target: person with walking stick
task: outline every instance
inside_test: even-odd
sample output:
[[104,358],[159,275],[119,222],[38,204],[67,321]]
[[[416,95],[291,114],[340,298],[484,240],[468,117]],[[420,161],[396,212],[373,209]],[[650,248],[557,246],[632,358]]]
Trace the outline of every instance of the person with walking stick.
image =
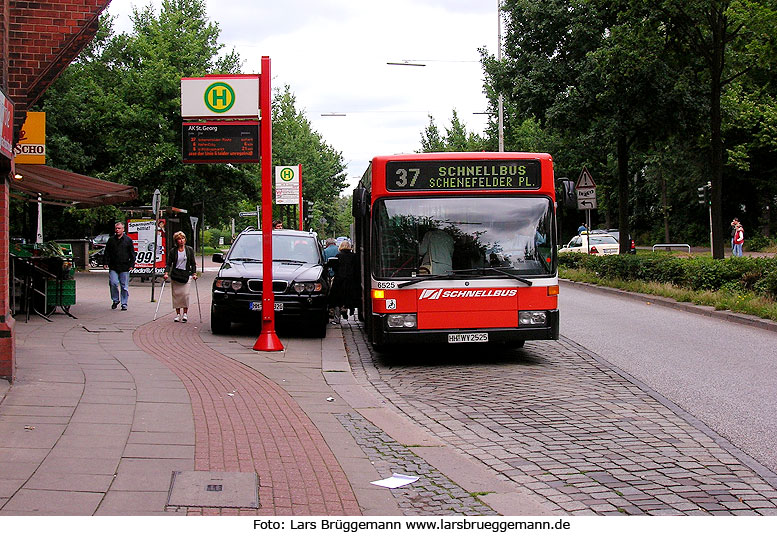
[[197,280],[195,255],[193,248],[186,245],[186,236],[181,230],[173,235],[174,244],[176,248],[171,251],[163,278],[171,281],[171,294],[173,307],[176,311],[174,322],[181,322],[186,323],[188,319],[188,314],[190,291],[190,279]]

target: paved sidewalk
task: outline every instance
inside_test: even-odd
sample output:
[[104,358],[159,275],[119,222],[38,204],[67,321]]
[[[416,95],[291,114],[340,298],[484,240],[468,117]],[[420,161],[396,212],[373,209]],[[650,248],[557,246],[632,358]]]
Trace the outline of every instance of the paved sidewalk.
[[[0,515],[184,515],[188,514],[283,515],[550,514],[541,501],[395,413],[368,387],[361,387],[351,373],[339,326],[332,326],[325,340],[280,334],[286,349],[282,352],[262,353],[251,350],[257,335],[238,328],[233,336],[213,336],[208,328],[210,281],[208,273],[199,282],[203,324],[194,305],[187,324],[173,323],[167,289],[155,322],[150,283],[132,282],[129,311],[111,310],[105,272],[84,272],[77,275],[77,304],[70,310],[78,319],[55,313],[50,323],[38,317],[16,323],[18,377],[14,386],[0,385]],[[391,472],[426,473],[434,485],[444,485],[444,492],[431,493],[423,488],[389,490],[369,484]],[[363,451],[364,438],[380,440],[380,452]],[[489,493],[482,502],[470,493]],[[258,493],[258,508],[250,505]],[[205,494],[222,489],[230,493]]]

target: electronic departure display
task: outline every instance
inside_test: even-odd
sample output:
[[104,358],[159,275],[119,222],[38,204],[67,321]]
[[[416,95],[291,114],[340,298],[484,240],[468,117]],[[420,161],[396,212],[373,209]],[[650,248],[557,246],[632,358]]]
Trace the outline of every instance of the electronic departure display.
[[390,191],[434,191],[501,190],[532,190],[541,188],[541,169],[539,160],[479,160],[465,161],[457,160],[455,161],[391,161],[386,164],[386,189]]
[[183,163],[206,163],[223,162],[234,163],[259,161],[259,122],[207,122],[183,123]]

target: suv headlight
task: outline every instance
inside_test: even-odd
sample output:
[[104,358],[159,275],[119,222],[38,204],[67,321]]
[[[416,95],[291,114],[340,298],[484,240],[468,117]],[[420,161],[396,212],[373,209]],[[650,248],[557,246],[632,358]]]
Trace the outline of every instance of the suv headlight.
[[216,288],[223,289],[232,289],[238,292],[243,286],[243,282],[239,280],[227,279],[216,279],[214,284]]
[[307,293],[321,292],[323,288],[322,284],[319,282],[299,282],[294,284],[293,288],[298,294]]

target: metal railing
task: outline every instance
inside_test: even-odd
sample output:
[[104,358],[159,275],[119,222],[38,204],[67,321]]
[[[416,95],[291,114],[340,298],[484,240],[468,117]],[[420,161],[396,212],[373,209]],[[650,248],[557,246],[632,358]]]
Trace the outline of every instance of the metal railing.
[[663,248],[670,251],[672,247],[684,248],[687,249],[689,254],[691,253],[691,246],[688,244],[672,244],[666,243],[668,244],[654,244],[651,251],[655,252],[656,248]]

